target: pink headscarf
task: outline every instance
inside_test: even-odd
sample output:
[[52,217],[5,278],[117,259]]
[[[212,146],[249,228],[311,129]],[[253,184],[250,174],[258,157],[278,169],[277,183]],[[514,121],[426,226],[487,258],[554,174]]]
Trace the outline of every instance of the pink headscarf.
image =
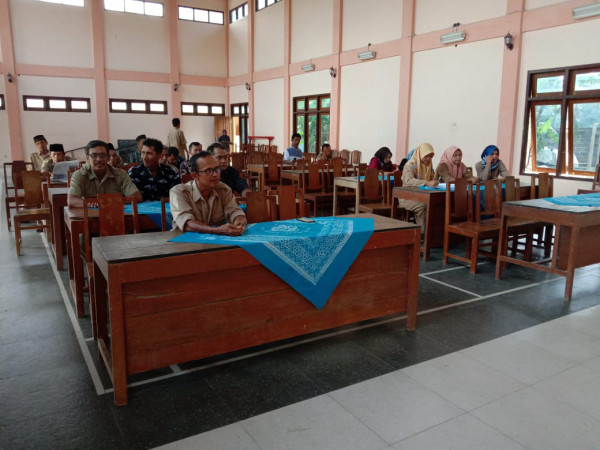
[[459,148],[455,146],[451,146],[446,149],[443,153],[441,157],[440,162],[446,164],[448,168],[450,176],[455,179],[464,177],[462,176],[467,167],[461,162],[458,166],[452,163],[452,159],[453,155]]

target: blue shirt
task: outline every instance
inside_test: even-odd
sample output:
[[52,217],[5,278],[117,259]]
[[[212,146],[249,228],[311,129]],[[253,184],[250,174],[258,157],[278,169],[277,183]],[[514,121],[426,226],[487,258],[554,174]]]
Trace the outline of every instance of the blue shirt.
[[288,147],[284,152],[283,160],[286,161],[292,161],[295,159],[303,159],[303,153],[300,149],[293,147]]

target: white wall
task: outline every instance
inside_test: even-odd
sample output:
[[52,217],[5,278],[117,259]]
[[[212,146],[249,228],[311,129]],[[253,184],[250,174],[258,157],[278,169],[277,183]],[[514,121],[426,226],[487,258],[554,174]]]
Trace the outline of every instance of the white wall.
[[[181,128],[184,132],[188,143],[193,141],[197,141],[203,144],[204,148],[214,141],[214,117],[180,115],[180,111],[178,114],[173,113],[171,117],[179,117],[182,123]],[[187,86],[182,86],[182,101],[197,102],[215,103],[226,104],[226,89],[219,87]],[[227,116],[229,112],[226,108],[225,112]],[[165,134],[163,139],[167,138]]]
[[82,146],[92,139],[97,139],[97,120],[95,112],[95,93],[93,80],[87,79],[19,76],[18,80],[20,96],[27,95],[70,97],[83,97],[91,99],[91,112],[57,112],[35,111],[24,111],[22,101],[20,106],[21,114],[22,138],[24,145],[24,154],[27,155],[35,150],[32,138],[38,134],[44,134],[49,143],[62,143],[66,150]]
[[233,86],[229,88],[229,93],[230,97],[229,98],[230,104],[243,103],[249,103],[249,94],[244,85],[236,85],[238,86]]
[[395,155],[398,114],[398,108],[400,56],[342,67],[341,74],[340,138],[338,148],[352,150],[357,149],[362,151],[362,160],[367,161],[379,147],[388,146]]
[[525,5],[525,9],[528,10],[536,9],[537,8],[549,6],[555,4],[562,3],[566,0],[526,0]]
[[244,18],[234,23],[229,25],[229,76],[235,76],[248,73],[248,18]]
[[[254,42],[254,70],[257,71],[282,66],[284,61],[284,6],[282,1],[273,5],[267,7],[255,13]],[[255,3],[250,2],[250,8]]]
[[264,136],[274,136],[275,140],[271,143],[278,146],[280,154],[287,146],[289,138],[284,136],[283,131],[283,78],[254,83],[254,134]]
[[41,2],[37,0],[10,0],[11,22],[16,63],[57,66],[82,67],[93,67],[91,19],[90,2],[85,2],[85,6],[81,7]]
[[168,114],[143,114],[109,113],[109,123],[110,141],[116,145],[118,139],[132,139],[141,134],[145,134],[149,137],[156,138],[162,141],[166,140],[168,132],[171,127],[171,121],[173,117],[180,117],[180,111],[173,112],[170,100],[170,85],[161,83],[146,83],[108,80],[107,85],[107,94],[109,98],[134,99],[167,101]]
[[[502,60],[504,49],[502,39],[497,39],[441,48],[429,51],[416,53],[413,60],[412,88],[409,133],[409,150],[424,142],[431,142],[436,152],[434,166],[438,163],[444,149],[455,144],[463,150],[463,162],[468,166],[474,167],[479,158],[484,147],[495,142],[497,138],[502,70]],[[501,149],[500,157],[507,156],[510,149]]]
[[[515,157],[512,170],[516,174],[520,169],[520,160],[526,92],[527,74],[530,70],[548,69],[587,64],[598,63],[600,52],[600,39],[590,39],[591,36],[600,36],[600,20],[588,20],[569,25],[525,33],[523,35],[521,69],[519,80],[519,90],[517,111],[515,139],[514,143]],[[578,188],[589,189],[591,185],[590,181],[581,182],[569,180],[555,180],[554,190],[556,195],[575,195]]]
[[107,69],[154,72],[159,73],[166,73],[170,72],[169,55],[168,26],[167,19],[168,11],[165,7],[165,17],[157,17],[109,11],[105,11],[105,63]]
[[394,0],[377,0],[377,2],[369,2],[362,0],[344,0],[343,5],[342,38],[342,47],[344,51],[354,49],[366,47],[368,43],[374,44],[401,38],[402,10],[402,1]]
[[[222,77],[227,77],[227,57],[225,37],[225,26],[221,25],[188,21],[184,20],[178,20],[178,26],[180,61],[180,72],[187,75],[196,75]],[[225,11],[225,20],[228,20],[228,15]]]
[[450,1],[428,0],[416,0],[415,29],[415,34],[423,34],[431,31],[440,30],[450,30],[453,23],[458,22],[462,24],[470,23],[506,15],[506,2],[497,0],[456,0]]
[[332,53],[333,31],[333,0],[303,0],[292,2],[291,19],[291,61],[295,62],[330,54]]

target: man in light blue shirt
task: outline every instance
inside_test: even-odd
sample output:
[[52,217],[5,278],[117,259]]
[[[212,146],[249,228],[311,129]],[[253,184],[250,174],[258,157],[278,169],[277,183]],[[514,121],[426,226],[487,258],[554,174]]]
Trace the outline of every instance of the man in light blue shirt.
[[301,138],[300,134],[294,133],[291,137],[292,145],[288,148],[284,151],[283,161],[290,161],[299,160],[303,159],[303,151],[298,148]]

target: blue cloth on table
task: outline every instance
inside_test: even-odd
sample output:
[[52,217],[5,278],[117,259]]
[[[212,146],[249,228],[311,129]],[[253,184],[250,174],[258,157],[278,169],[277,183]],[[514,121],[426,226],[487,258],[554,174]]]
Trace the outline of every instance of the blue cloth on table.
[[589,193],[587,194],[577,195],[571,196],[557,197],[545,198],[544,200],[558,205],[565,206],[595,207],[600,207],[600,193]]
[[347,219],[335,217],[314,218],[315,223],[306,223],[294,220],[250,224],[242,236],[234,237],[187,232],[169,241],[176,242],[215,244],[240,246],[281,279],[287,283],[319,309],[323,307],[374,231],[373,218],[357,218]]

